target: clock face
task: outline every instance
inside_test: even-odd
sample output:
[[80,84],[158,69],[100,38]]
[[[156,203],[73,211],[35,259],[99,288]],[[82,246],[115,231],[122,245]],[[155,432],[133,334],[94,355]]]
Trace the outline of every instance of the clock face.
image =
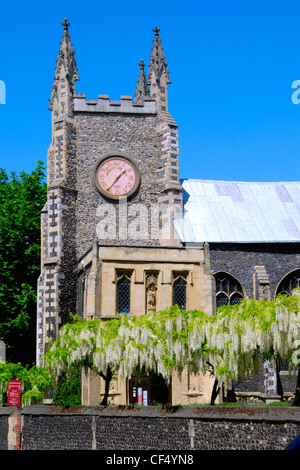
[[104,158],[97,164],[94,182],[98,190],[104,195],[109,198],[118,199],[121,197],[128,197],[135,192],[140,182],[140,174],[136,164],[132,160],[122,156],[110,156]]

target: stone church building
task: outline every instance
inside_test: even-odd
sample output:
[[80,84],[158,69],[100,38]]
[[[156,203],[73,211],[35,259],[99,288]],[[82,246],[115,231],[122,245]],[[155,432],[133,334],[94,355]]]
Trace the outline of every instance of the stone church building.
[[[300,283],[300,183],[253,183],[180,179],[178,125],[168,111],[168,87],[171,82],[159,31],[155,27],[150,63],[146,74],[144,61],[140,61],[135,96],[120,96],[120,101],[111,101],[107,95],[99,95],[96,100],[87,100],[85,95],[76,93],[76,83],[79,78],[77,65],[69,33],[69,24],[65,18],[50,102],[52,117],[52,138],[47,157],[48,199],[41,216],[42,247],[41,252],[41,272],[38,285],[37,339],[37,365],[43,365],[43,353],[59,333],[59,327],[68,321],[70,311],[89,319],[111,319],[119,312],[126,312],[130,315],[142,315],[177,304],[183,309],[199,309],[213,315],[219,305],[239,303],[242,298],[270,299],[278,292],[289,292]],[[173,377],[164,399],[174,404],[208,403],[213,379],[186,374],[180,379]],[[236,390],[241,395],[254,392],[264,397],[276,394],[276,375],[269,364],[265,364],[254,386],[246,383]],[[119,377],[112,385],[110,397],[116,404],[134,403],[137,399],[135,377],[128,381]],[[97,405],[105,388],[101,378],[84,377],[82,391],[83,404]],[[147,403],[164,398],[155,396],[152,385],[156,382],[156,389],[164,389],[154,374],[142,379],[142,388],[147,391]]]

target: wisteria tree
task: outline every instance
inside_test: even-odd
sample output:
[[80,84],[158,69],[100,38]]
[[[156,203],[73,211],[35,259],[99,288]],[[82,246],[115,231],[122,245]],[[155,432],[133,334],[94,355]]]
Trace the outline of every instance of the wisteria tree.
[[[62,372],[66,372],[75,366],[89,368],[101,376],[106,382],[105,392],[102,404],[107,404],[109,384],[116,372],[128,378],[135,374],[137,369],[142,369],[147,372],[154,371],[162,375],[167,383],[175,369],[180,375],[187,364],[193,369],[190,355],[191,351],[189,344],[189,331],[195,317],[199,323],[205,322],[208,317],[203,312],[184,312],[176,306],[164,311],[145,316],[129,316],[125,314],[105,322],[98,320],[86,321],[77,316],[73,316],[73,322],[65,325],[61,328],[60,335],[52,345],[45,356],[47,367],[58,377]],[[205,351],[200,355],[198,350],[199,361],[205,358]],[[204,360],[202,369],[206,367]]]
[[[254,375],[258,371],[261,363],[260,358],[272,360],[275,364],[280,358],[289,364],[290,369],[298,367],[299,362],[297,349],[300,344],[300,315],[299,292],[295,291],[294,296],[277,296],[272,302],[249,300],[243,300],[240,305],[220,308],[215,320],[215,325],[212,329],[212,336],[206,338],[211,348],[215,347],[216,354],[211,359],[216,369],[216,380],[223,384],[227,390],[231,387],[232,382],[240,382],[245,376]],[[300,375],[298,371],[298,384],[293,405],[300,405]]]
[[216,383],[229,391],[233,382],[238,382],[248,375],[253,375],[258,371],[260,363],[259,356],[270,359],[279,357],[292,364],[292,359],[297,365],[298,357],[294,346],[300,338],[300,312],[298,296],[278,296],[273,302],[243,300],[241,304],[233,307],[222,307],[217,314],[210,316],[200,311],[184,311],[175,306],[163,311],[144,316],[132,316],[123,315],[106,322],[99,320],[87,321],[75,316],[73,322],[62,327],[59,338],[54,342],[46,355],[47,366],[58,375],[74,366],[89,367],[100,375],[106,381],[106,389],[102,404],[107,404],[107,400],[110,382],[116,372],[125,377],[131,377],[138,368],[147,372],[154,371],[163,376],[167,383],[174,372],[180,376],[185,368],[194,375],[213,371]]

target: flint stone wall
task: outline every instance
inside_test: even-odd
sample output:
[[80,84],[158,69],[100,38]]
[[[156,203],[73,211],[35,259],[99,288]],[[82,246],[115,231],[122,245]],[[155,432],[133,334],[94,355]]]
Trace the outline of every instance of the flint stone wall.
[[6,407],[4,408],[0,408],[0,450],[7,450],[8,448],[8,442],[9,422],[9,418],[12,412],[11,408],[10,407]]
[[[76,212],[76,225],[77,229],[76,244],[77,257],[82,256],[92,244],[93,240],[97,238],[96,227],[100,219],[97,215],[97,207],[108,202],[95,190],[92,184],[93,167],[99,158],[108,154],[124,154],[134,159],[140,169],[142,176],[141,186],[137,194],[128,201],[129,207],[133,204],[143,204],[150,209],[152,203],[157,203],[157,196],[163,188],[161,181],[164,171],[164,162],[160,156],[156,131],[156,116],[122,115],[118,116],[111,114],[88,115],[79,113],[76,117],[77,134],[76,151],[76,157],[77,165],[72,165],[72,171],[76,172],[75,180],[78,192]],[[127,240],[109,239],[98,240],[103,244],[143,245],[150,240]],[[119,220],[118,203],[111,203],[115,209],[116,215],[117,233]]]
[[253,299],[253,274],[255,270],[255,266],[264,266],[270,281],[270,289],[271,299],[275,295],[277,286],[283,277],[293,270],[299,269],[300,265],[300,244],[296,243],[292,244],[284,244],[280,243],[274,244],[269,243],[259,244],[210,244],[210,254],[211,268],[212,272],[224,271],[234,276],[242,285],[248,297]]
[[216,406],[174,407],[169,408],[153,407],[89,407],[75,406],[66,408],[49,406],[30,406],[21,411],[23,420],[21,450],[172,450],[283,450],[300,432],[300,408],[247,406],[243,407]]

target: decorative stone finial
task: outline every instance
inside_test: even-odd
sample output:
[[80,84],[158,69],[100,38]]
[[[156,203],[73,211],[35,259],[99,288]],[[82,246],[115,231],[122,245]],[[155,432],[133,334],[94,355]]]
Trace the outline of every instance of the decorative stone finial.
[[142,58],[139,64],[138,64],[140,68],[139,77],[135,95],[135,102],[142,102],[145,98],[145,97],[149,96],[149,89],[147,85],[146,75],[144,70],[145,64]]
[[161,43],[161,39],[159,35],[160,28],[155,27],[153,30],[155,34],[150,62],[148,77],[148,84],[151,80],[151,75],[154,73],[156,80],[160,80],[162,75],[164,75],[167,83],[171,83],[169,79],[169,74],[165,57]]
[[69,105],[64,102],[70,98],[66,98],[74,95],[76,91],[76,81],[79,80],[78,73],[78,69],[76,64],[75,55],[68,30],[69,24],[66,17],[62,25],[64,28],[60,45],[60,48],[56,64],[55,74],[50,101],[49,107],[53,112],[55,99],[62,105],[60,111],[62,114],[62,109],[66,110]]
[[144,69],[145,65],[144,61],[143,60],[142,58],[140,62],[138,65],[139,65],[141,69]]
[[68,27],[70,26],[70,23],[67,22],[67,18],[64,18],[64,23],[63,21],[62,26],[64,26],[64,30],[67,31],[68,31]]
[[167,63],[165,57],[159,34],[160,29],[156,26],[153,30],[155,34],[154,38],[148,73],[148,79],[147,84],[150,85],[150,92],[152,97],[155,97],[159,110],[164,111],[168,111],[168,106],[167,85],[171,83],[169,76],[169,72],[167,67]]

